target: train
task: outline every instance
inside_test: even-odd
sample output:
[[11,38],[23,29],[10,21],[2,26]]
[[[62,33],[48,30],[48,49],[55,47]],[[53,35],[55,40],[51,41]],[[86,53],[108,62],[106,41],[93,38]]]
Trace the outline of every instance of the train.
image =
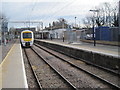
[[21,46],[24,47],[31,47],[33,45],[34,41],[34,35],[32,31],[30,30],[23,30],[21,33],[20,38]]

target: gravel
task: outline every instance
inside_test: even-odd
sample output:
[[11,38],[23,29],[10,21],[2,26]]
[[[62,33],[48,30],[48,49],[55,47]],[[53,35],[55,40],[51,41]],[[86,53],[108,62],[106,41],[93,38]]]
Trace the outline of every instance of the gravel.
[[66,63],[59,59],[49,54],[44,51],[39,49],[39,48],[34,46],[34,47],[39,53],[40,54],[45,58],[49,59],[47,61],[52,65],[63,75],[72,83],[78,88],[109,88],[109,89],[111,88],[102,82],[98,80],[83,72],[73,67],[72,67],[67,63]]
[[29,53],[28,56],[32,64],[32,66],[35,71],[35,73],[36,73],[39,80],[43,88],[69,88],[69,86],[66,82],[61,79],[61,77],[59,77],[57,73],[54,71],[42,60],[30,49],[26,49],[26,52]]
[[23,56],[25,68],[27,79],[28,87],[31,88],[39,88],[38,84],[36,83],[36,79],[35,79],[32,71],[28,61],[25,55],[24,49],[22,52],[23,52]]
[[[116,85],[120,86],[120,77],[112,73],[110,73],[99,68],[93,66],[85,63],[79,60],[77,60],[73,58],[71,58],[62,54],[59,53],[52,50],[48,49],[49,51],[58,56],[63,58],[65,60],[81,68],[85,69],[85,70],[90,72],[96,75],[101,77],[102,78],[103,78],[108,81],[111,82]],[[48,48],[43,48],[46,49]]]

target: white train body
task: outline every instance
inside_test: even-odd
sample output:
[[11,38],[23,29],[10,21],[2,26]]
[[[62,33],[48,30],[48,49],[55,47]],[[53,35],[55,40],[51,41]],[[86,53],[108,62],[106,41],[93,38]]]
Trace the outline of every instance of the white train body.
[[28,30],[25,30],[21,32],[21,38],[20,36],[21,45],[24,47],[31,47],[33,44],[34,40],[34,36],[32,31]]

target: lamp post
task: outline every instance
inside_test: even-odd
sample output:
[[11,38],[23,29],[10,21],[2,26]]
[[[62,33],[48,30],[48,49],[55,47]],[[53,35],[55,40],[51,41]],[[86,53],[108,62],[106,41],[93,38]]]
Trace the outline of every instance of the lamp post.
[[[94,16],[93,25],[93,34],[94,46],[96,46],[96,42],[95,33],[95,18]],[[96,11],[98,14],[99,10],[88,10],[95,13]]]
[[62,25],[63,31],[62,30],[63,38],[63,43],[64,41],[64,18],[62,21]]
[[[120,0],[119,2],[119,15],[118,13],[119,17],[119,29],[118,40],[120,43]],[[120,44],[118,45],[120,46]],[[118,48],[120,49],[120,47]]]
[[44,39],[43,27],[43,22],[41,22],[42,34],[42,39]]
[[76,27],[76,18],[78,17],[75,17],[75,29]]
[[41,33],[41,39],[45,38],[44,37],[43,32],[43,22],[39,22]]

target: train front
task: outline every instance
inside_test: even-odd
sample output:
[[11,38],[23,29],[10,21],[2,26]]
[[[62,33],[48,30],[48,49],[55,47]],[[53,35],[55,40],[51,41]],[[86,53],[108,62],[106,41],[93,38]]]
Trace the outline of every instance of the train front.
[[21,42],[23,47],[31,47],[33,44],[34,39],[33,34],[33,32],[28,30],[24,30],[26,31],[21,32]]

